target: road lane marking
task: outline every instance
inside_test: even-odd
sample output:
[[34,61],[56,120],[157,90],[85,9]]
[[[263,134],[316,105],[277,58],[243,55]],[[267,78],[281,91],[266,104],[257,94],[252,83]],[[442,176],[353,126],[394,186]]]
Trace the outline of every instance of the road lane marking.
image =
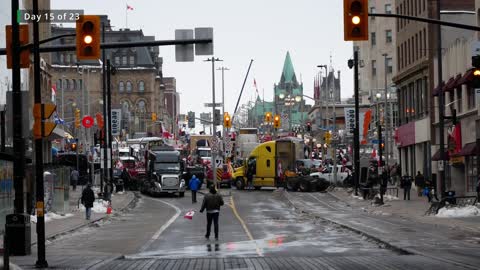
[[176,212],[174,216],[173,216],[156,232],[155,233],[148,242],[144,245],[142,247],[139,252],[143,252],[145,251],[150,247],[152,243],[156,241],[165,230],[179,217],[181,213],[181,210],[176,206],[172,204],[162,200],[156,200],[169,206],[175,209]]
[[239,214],[237,210],[236,209],[233,197],[233,194],[230,199],[230,205],[229,205],[237,219],[238,219],[242,226],[249,239],[254,243],[255,243],[256,249],[256,253],[259,254],[257,255],[262,257],[264,256],[263,253],[257,244],[257,243],[253,237],[246,224]]

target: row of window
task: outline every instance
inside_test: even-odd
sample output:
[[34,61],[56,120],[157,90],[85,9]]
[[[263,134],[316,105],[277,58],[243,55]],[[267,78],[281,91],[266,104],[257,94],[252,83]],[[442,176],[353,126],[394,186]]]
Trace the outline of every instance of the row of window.
[[[393,39],[392,32],[392,30],[385,30],[385,42],[388,43],[392,43]],[[376,32],[371,32],[371,36],[370,38],[372,47],[376,45]]]
[[135,66],[135,55],[120,55],[122,56],[117,55],[115,56],[114,57],[114,62],[115,66]]
[[[392,5],[390,4],[386,4],[385,3],[384,8],[386,14],[391,14],[392,12]],[[370,7],[370,13],[376,13],[376,8],[374,7]],[[371,20],[375,20],[375,17],[371,17]]]
[[[122,81],[120,81],[118,85],[118,91],[122,93],[122,92],[126,92],[125,91],[129,93],[133,91],[133,85],[131,81],[126,81],[126,83]],[[144,92],[145,90],[145,85],[144,81],[139,81],[138,84],[138,92]]]
[[[396,7],[396,14],[410,16],[417,16],[422,13],[426,11],[427,0],[405,0]],[[398,32],[406,26],[406,25],[410,23],[410,20],[403,19],[399,19],[398,21],[397,19],[397,32]]]
[[[445,92],[446,98],[448,94],[448,100],[446,100],[446,103],[455,103],[455,108],[456,106],[457,113],[461,113],[464,111],[463,104],[463,89],[460,85],[458,87],[448,92]],[[476,104],[475,91],[471,85],[467,84],[466,90],[467,100],[467,111],[471,110],[475,108],[476,108]]]
[[[387,63],[387,73],[389,74],[393,73],[393,59],[391,57],[387,57],[386,59]],[[377,62],[376,60],[372,60],[371,63],[371,68],[372,76],[376,76],[377,74]]]
[[422,58],[427,56],[427,43],[426,28],[424,28],[417,33],[402,43],[397,47],[397,52],[398,58],[397,65],[397,69],[400,70],[407,67],[411,64]]
[[59,53],[59,60],[60,64],[76,64],[77,62],[76,54],[72,53]]
[[419,79],[414,82],[412,82],[406,86],[401,87],[398,91],[398,102],[400,118],[400,124],[402,125],[415,120],[423,118],[428,112],[428,90],[427,77],[422,77],[424,78]]
[[83,88],[83,83],[82,79],[58,79],[56,83],[56,89],[59,90],[82,90]]

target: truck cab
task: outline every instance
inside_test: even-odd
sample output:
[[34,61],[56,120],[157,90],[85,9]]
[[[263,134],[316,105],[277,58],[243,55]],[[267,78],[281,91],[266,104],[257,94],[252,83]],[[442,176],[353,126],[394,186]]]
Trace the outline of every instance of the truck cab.
[[186,184],[184,178],[184,163],[180,156],[180,152],[168,147],[162,147],[162,149],[153,149],[148,152],[148,158],[147,162],[148,174],[147,178],[142,187],[142,192],[154,195],[164,193],[178,193],[179,197],[183,197],[186,188]]

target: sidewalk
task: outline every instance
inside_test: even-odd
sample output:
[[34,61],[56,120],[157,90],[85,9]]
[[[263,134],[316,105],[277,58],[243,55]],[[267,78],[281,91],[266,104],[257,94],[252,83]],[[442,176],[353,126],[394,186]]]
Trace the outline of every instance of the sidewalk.
[[[96,213],[92,211],[91,220],[85,220],[85,212],[82,205],[78,205],[82,191],[82,187],[78,185],[76,191],[70,190],[69,195],[70,209],[70,213],[63,216],[53,214],[55,218],[49,218],[49,213],[46,214],[45,231],[45,236],[46,240],[52,239],[62,234],[74,231],[95,222],[96,222],[110,216],[105,213]],[[112,214],[121,211],[129,206],[135,199],[135,194],[132,192],[126,192],[124,193],[116,193],[112,195]],[[37,238],[35,218],[32,219],[31,226],[31,242],[32,246],[36,244]],[[0,245],[3,249],[3,241],[1,241]],[[99,201],[98,197],[95,201]]]
[[353,192],[350,193],[344,189],[338,188],[328,193],[337,198],[337,199],[346,203],[353,208],[357,208],[372,215],[395,216],[426,224],[430,224],[434,225],[441,224],[457,229],[468,231],[480,232],[480,216],[463,218],[443,218],[425,214],[430,207],[430,205],[426,196],[419,197],[415,189],[411,189],[411,200],[403,200],[403,190],[399,189],[399,196],[398,198],[390,196],[384,198],[384,205],[376,205],[370,200],[363,200],[361,192],[359,192],[359,196],[355,197]]

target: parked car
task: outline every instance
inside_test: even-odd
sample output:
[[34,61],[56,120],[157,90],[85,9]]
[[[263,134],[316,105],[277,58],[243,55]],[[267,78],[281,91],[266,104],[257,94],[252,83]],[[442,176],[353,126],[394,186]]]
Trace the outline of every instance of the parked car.
[[350,170],[345,167],[341,165],[337,165],[336,167],[337,177],[337,181],[335,181],[334,177],[333,166],[330,165],[325,167],[323,171],[310,173],[310,176],[318,178],[323,178],[329,182],[329,183],[337,185],[344,185],[344,182],[348,182],[351,176],[351,174]]

